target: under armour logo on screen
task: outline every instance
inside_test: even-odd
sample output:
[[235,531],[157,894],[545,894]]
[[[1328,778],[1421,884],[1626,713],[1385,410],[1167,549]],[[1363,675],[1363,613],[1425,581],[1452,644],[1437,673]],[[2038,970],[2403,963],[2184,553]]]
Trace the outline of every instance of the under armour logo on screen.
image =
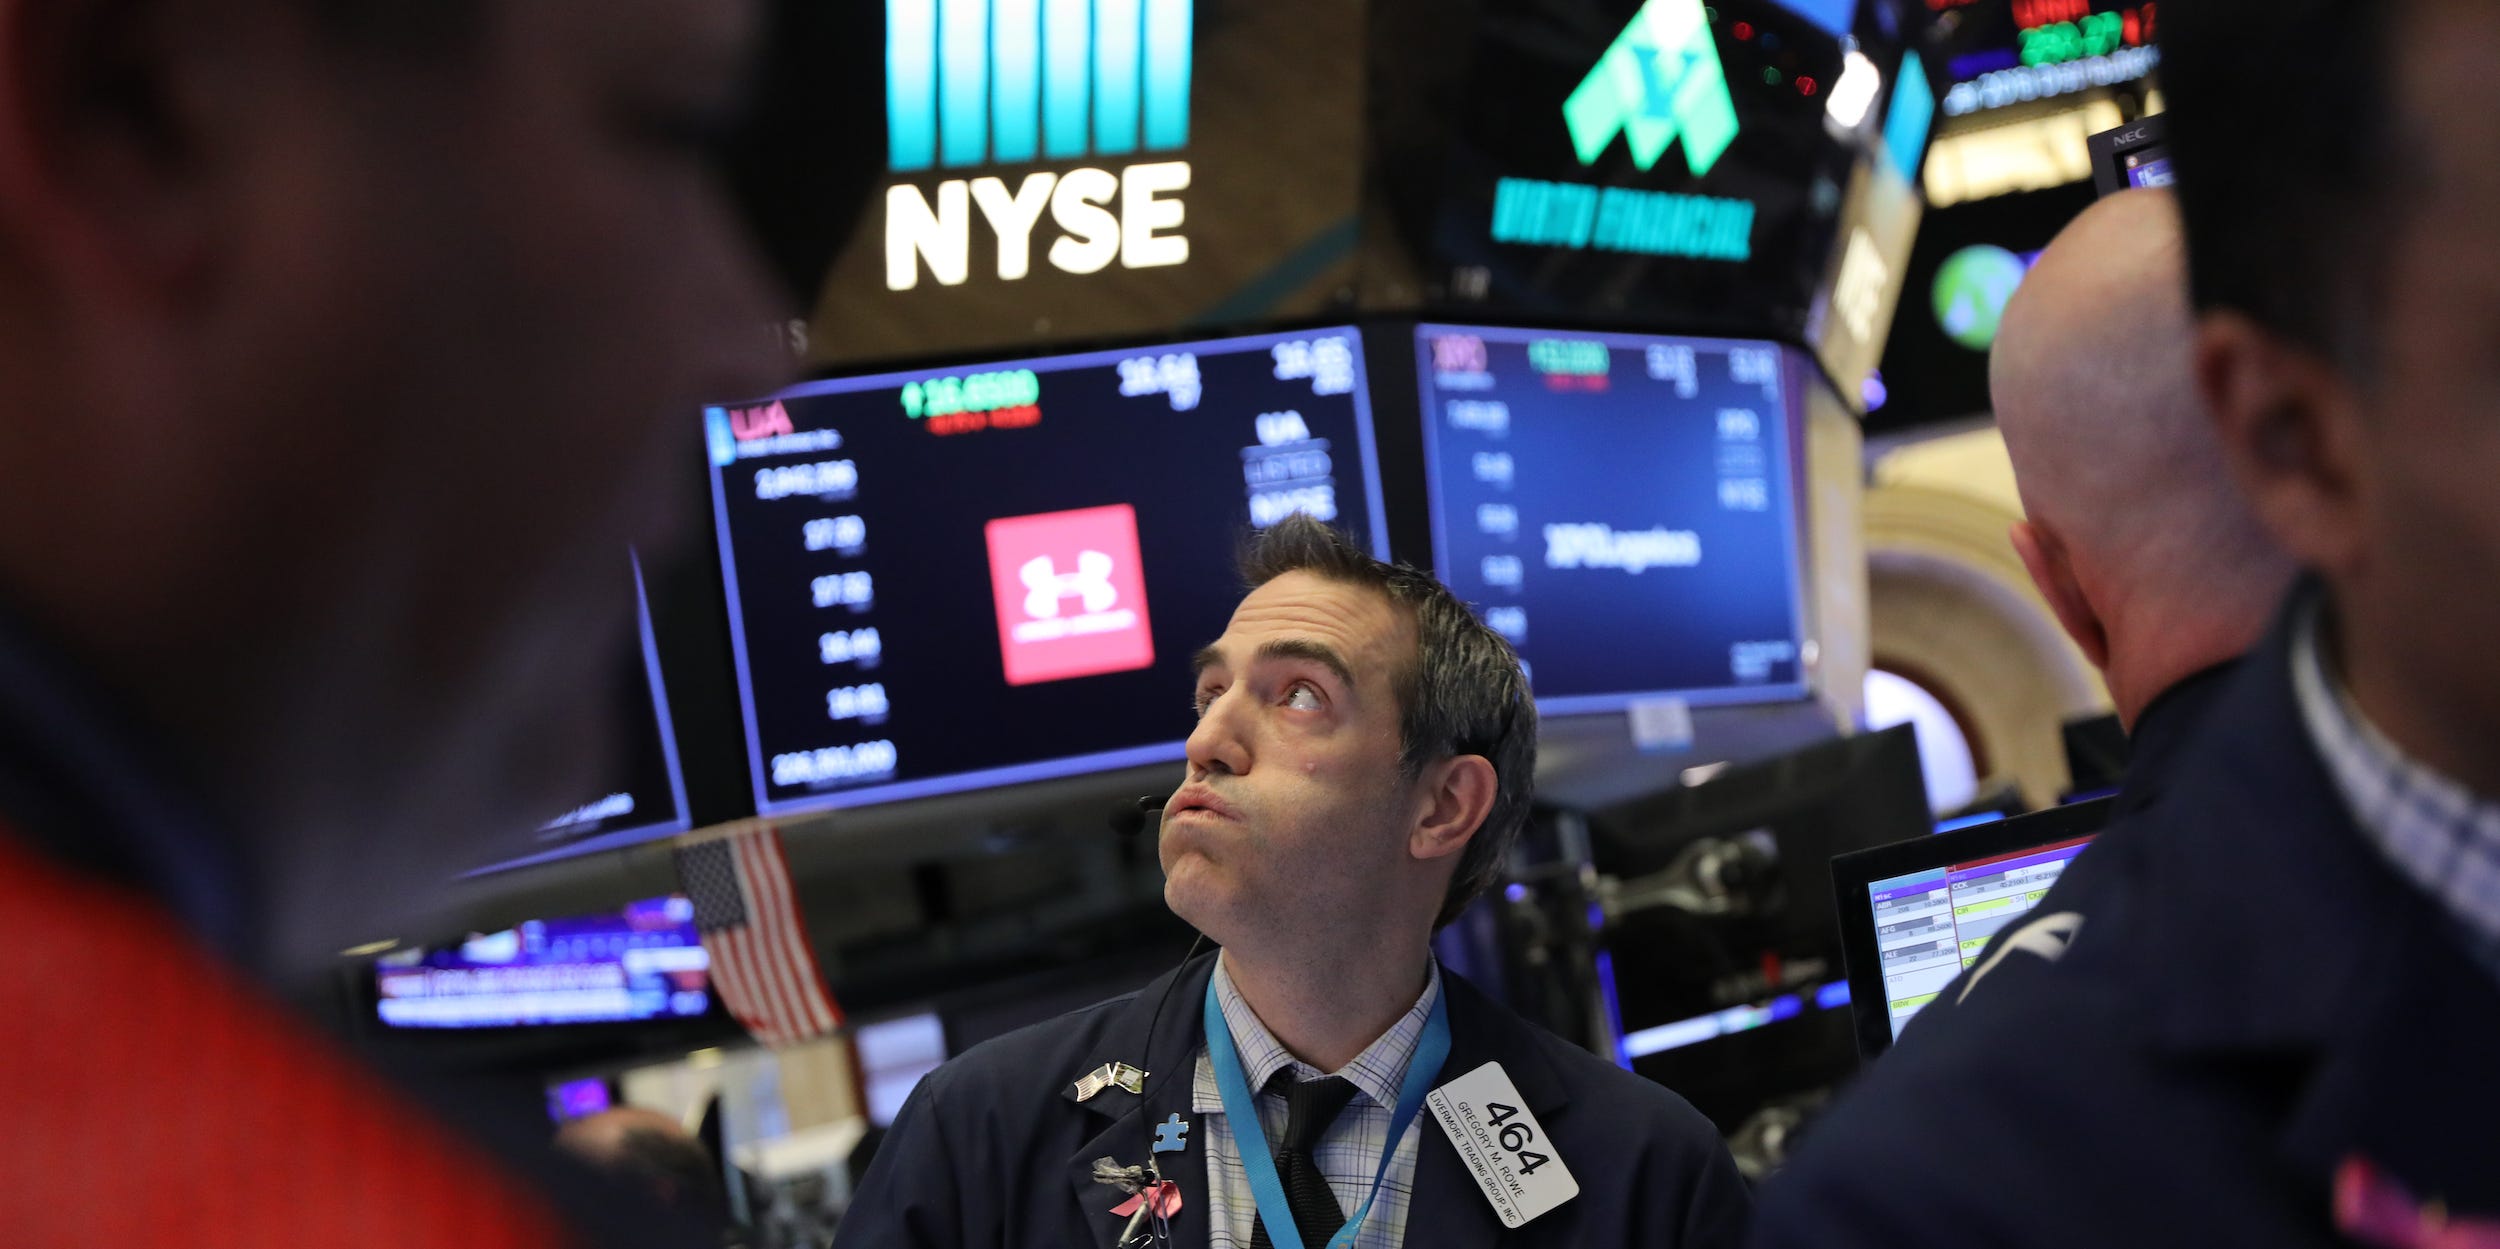
[[1700,0],[1648,0],[1564,103],[1564,115],[1578,158],[1583,165],[1594,165],[1619,133],[1626,136],[1635,168],[1648,172],[1678,137],[1683,139],[1686,164],[1695,178],[1707,174],[1738,133],[1739,122]]
[[1078,597],[1085,613],[1106,613],[1118,603],[1119,595],[1110,578],[1116,564],[1108,554],[1089,549],[1078,553],[1076,571],[1063,574],[1056,572],[1052,558],[1045,554],[1023,564],[1019,575],[1029,591],[1024,601],[1026,616],[1037,619],[1059,617],[1061,600]]
[[1012,686],[1145,668],[1153,663],[1154,652],[1135,512],[1128,504],[991,520],[986,527],[1004,678]]

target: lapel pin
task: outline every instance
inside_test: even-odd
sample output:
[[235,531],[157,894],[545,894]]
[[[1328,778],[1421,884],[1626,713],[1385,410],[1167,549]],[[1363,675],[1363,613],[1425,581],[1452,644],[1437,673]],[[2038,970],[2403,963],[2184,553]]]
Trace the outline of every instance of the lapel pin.
[[1147,1072],[1123,1062],[1103,1064],[1077,1078],[1073,1087],[1074,1098],[1079,1102],[1087,1101],[1109,1088],[1117,1087],[1132,1094],[1140,1094]]
[[1175,1112],[1165,1121],[1156,1127],[1152,1153],[1181,1152],[1186,1146],[1186,1139],[1190,1126]]

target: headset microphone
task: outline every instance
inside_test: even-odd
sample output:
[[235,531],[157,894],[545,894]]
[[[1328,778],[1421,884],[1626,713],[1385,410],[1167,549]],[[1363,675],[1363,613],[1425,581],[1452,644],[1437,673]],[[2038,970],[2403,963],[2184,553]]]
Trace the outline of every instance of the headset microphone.
[[1149,819],[1165,807],[1167,796],[1147,795],[1119,803],[1108,816],[1112,830],[1124,837],[1133,837],[1144,831]]

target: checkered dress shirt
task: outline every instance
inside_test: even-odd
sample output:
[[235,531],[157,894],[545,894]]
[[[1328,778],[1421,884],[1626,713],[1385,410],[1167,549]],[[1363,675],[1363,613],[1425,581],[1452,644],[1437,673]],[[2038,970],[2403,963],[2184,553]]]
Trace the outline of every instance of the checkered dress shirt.
[[[1295,1059],[1271,1034],[1240,995],[1218,957],[1213,980],[1220,1007],[1234,1038],[1270,1144],[1283,1137],[1288,1109],[1285,1097],[1264,1087],[1277,1071],[1291,1067],[1298,1081],[1333,1075],[1345,1077],[1359,1090],[1319,1142],[1313,1157],[1350,1219],[1370,1192],[1401,1085],[1441,986],[1437,965],[1428,961],[1429,981],[1413,1008],[1342,1070],[1325,1073]],[[1248,1249],[1257,1208],[1236,1142],[1228,1127],[1211,1060],[1202,1044],[1195,1067],[1193,1102],[1207,1152],[1209,1249]],[[1418,1114],[1401,1141],[1371,1209],[1352,1244],[1354,1249],[1396,1249],[1401,1245],[1410,1203],[1421,1130],[1428,1116]]]
[[2330,777],[2363,833],[2402,875],[2437,901],[2483,967],[2500,976],[2500,804],[2476,796],[2463,785],[2410,758],[2366,719],[2341,685],[2321,644],[2322,611],[2314,605],[2298,626],[2293,649],[2294,686],[2305,727],[2324,760]]

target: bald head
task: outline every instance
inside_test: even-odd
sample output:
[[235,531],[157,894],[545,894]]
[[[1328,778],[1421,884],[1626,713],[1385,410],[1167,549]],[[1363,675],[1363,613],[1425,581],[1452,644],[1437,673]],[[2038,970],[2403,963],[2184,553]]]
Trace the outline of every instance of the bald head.
[[2263,629],[2292,572],[2234,489],[2190,372],[2193,326],[2186,295],[2184,250],[2174,202],[2166,190],[2141,189],[2103,199],[2078,217],[2042,255],[2005,310],[1991,360],[1991,395],[2029,521],[2016,539],[2037,581],[2071,634],[2106,672],[2121,715],[2127,719],[2175,680],[2241,653]]

